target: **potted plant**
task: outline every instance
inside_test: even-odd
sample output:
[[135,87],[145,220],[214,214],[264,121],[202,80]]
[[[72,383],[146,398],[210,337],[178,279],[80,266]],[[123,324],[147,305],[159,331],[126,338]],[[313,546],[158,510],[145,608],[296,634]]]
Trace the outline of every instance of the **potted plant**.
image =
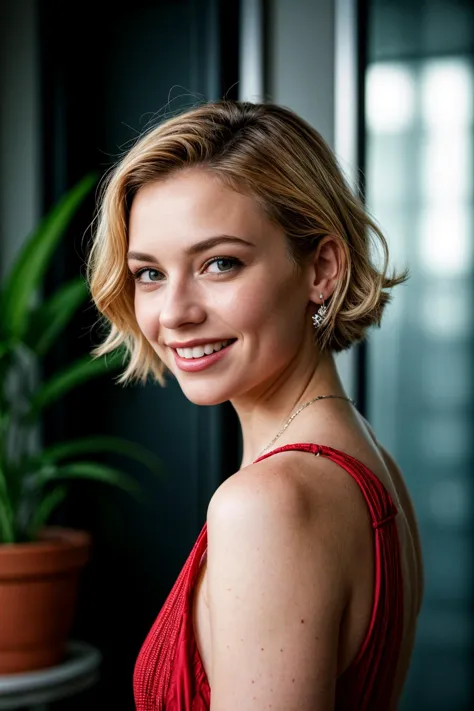
[[54,665],[62,659],[74,616],[80,573],[90,554],[91,540],[87,532],[48,524],[53,513],[67,495],[67,480],[82,478],[91,479],[121,488],[138,497],[139,487],[125,472],[93,460],[90,455],[106,452],[125,455],[141,462],[155,473],[161,468],[158,459],[145,448],[122,438],[96,436],[58,443],[45,448],[39,444],[41,419],[44,409],[75,387],[120,367],[123,361],[120,352],[106,358],[82,357],[45,381],[41,371],[42,360],[88,295],[86,283],[80,276],[62,285],[45,300],[38,299],[38,294],[52,257],[79,206],[96,183],[96,177],[90,174],[74,186],[43,219],[27,240],[0,287],[0,674],[23,672]]

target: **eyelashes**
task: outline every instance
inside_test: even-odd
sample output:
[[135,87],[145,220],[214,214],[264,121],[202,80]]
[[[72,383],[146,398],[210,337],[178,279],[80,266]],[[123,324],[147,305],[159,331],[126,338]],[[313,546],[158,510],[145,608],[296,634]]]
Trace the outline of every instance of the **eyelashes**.
[[142,280],[143,275],[148,274],[154,273],[163,276],[160,271],[152,268],[142,268],[132,273],[133,278],[136,282],[147,283],[157,283],[163,279],[159,279],[155,281],[151,279],[146,281]]
[[228,257],[222,256],[224,257],[216,257],[208,261],[205,266],[208,267],[214,264],[224,263],[226,262],[230,264],[230,268],[222,270],[218,270],[218,272],[212,272],[215,273],[220,273],[224,274],[232,271],[235,269],[243,266],[243,263],[238,259],[234,257]]
[[[218,256],[207,261],[204,265],[203,270],[215,275],[225,275],[236,271],[244,266],[243,262],[239,259],[235,257],[223,256]],[[150,267],[144,267],[132,272],[132,277],[136,282],[147,285],[159,283],[164,280],[164,274],[157,269]],[[218,268],[217,271],[210,271],[208,267],[225,264],[224,268]],[[148,279],[144,278],[148,274]],[[156,274],[155,278],[151,277]]]

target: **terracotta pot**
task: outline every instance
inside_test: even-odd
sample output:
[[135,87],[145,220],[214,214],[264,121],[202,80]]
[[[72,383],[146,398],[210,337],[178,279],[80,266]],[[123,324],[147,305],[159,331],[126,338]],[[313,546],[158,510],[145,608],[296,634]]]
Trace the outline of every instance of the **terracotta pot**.
[[57,527],[49,527],[44,529],[37,543],[0,544],[0,675],[30,671],[55,665],[63,659],[66,643],[74,618],[80,572],[90,556],[91,538],[87,532]]

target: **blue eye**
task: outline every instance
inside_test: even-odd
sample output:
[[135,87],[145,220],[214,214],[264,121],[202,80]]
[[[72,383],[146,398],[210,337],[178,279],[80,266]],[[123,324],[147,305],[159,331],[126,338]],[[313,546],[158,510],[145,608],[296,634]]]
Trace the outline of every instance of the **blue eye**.
[[[149,268],[143,268],[134,273],[134,279],[141,283],[154,283],[162,280],[162,273],[155,269]],[[146,274],[149,278],[144,278]]]
[[[203,269],[209,273],[217,275],[222,275],[234,272],[243,266],[243,262],[235,257],[216,257],[211,259],[205,264]],[[165,279],[164,273],[154,268],[148,267],[144,267],[131,274],[137,283],[146,285],[159,283]]]
[[[243,266],[242,262],[238,259],[233,257],[217,257],[210,260],[207,264],[207,269],[213,273],[221,273],[219,274],[230,272],[238,268],[239,267]],[[215,265],[216,269],[211,271],[209,268]]]

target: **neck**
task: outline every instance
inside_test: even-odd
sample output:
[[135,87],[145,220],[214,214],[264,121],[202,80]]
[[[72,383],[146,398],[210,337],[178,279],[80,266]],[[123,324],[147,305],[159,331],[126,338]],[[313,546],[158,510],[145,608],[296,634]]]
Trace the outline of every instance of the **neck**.
[[[346,397],[333,357],[332,353],[319,353],[311,363],[293,363],[259,394],[247,395],[232,401],[242,428],[243,447],[242,468],[253,462],[281,429],[292,414],[304,403],[320,395],[335,395]],[[288,435],[292,440],[291,431],[299,418],[301,423],[311,407],[308,407],[288,427]],[[284,441],[283,437],[275,442],[276,447]]]

